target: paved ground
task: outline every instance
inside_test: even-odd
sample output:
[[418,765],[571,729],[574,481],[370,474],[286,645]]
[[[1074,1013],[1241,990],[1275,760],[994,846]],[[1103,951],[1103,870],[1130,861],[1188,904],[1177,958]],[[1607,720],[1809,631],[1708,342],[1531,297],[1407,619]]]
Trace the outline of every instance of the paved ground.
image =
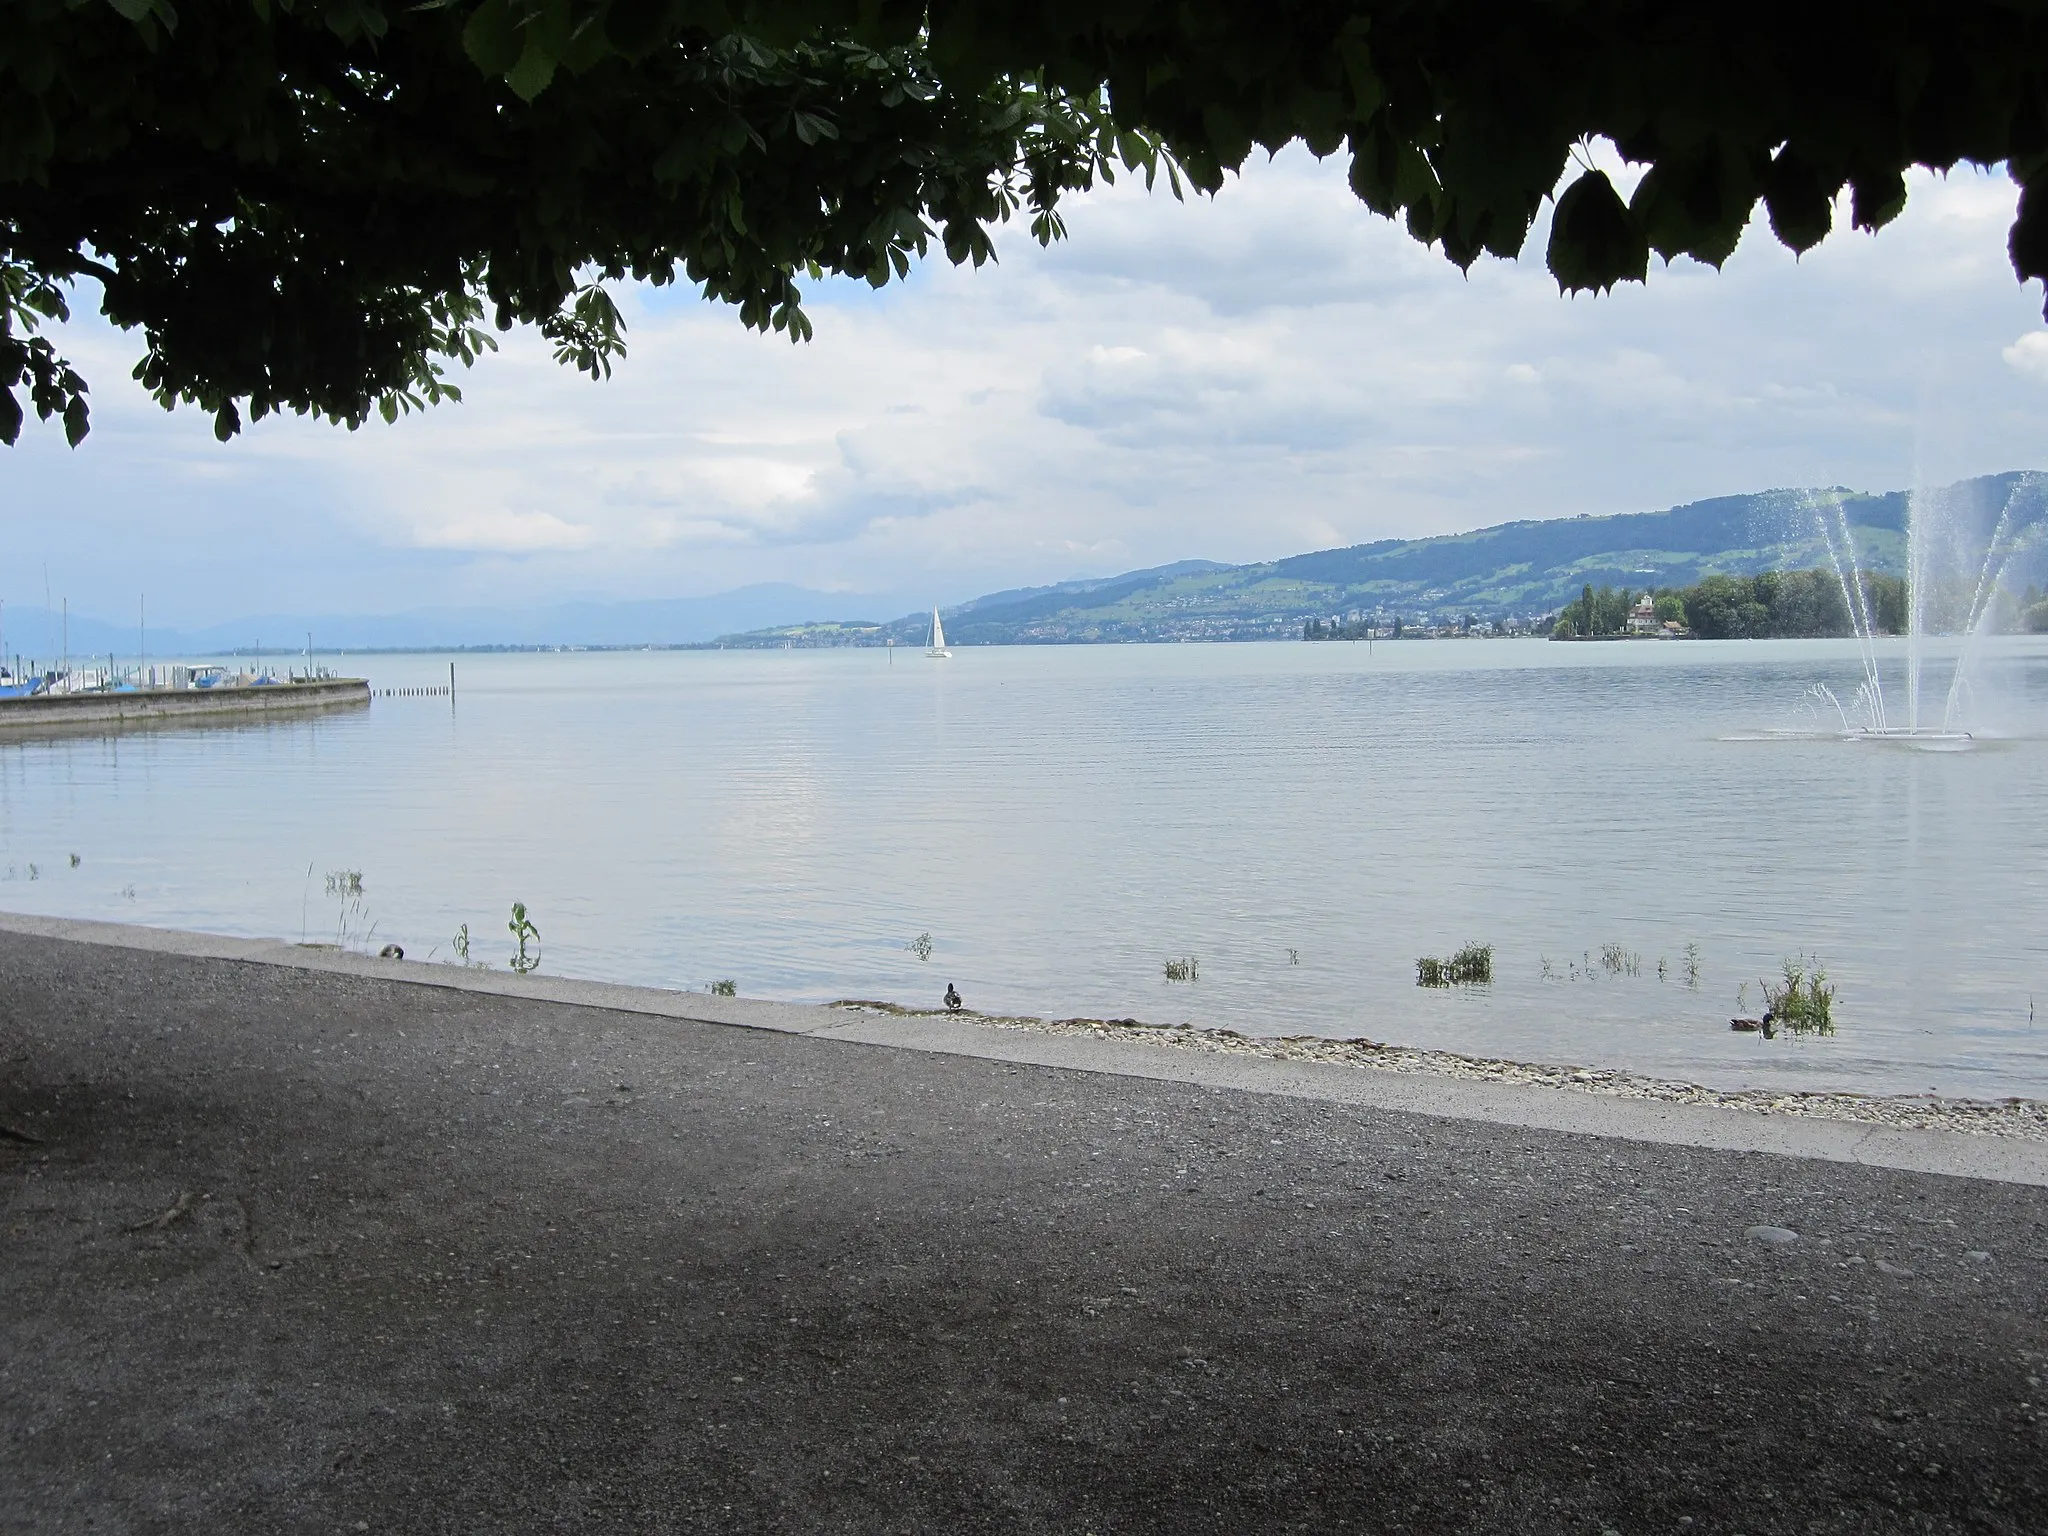
[[[2026,1186],[1566,1135],[196,959],[0,936],[0,1124],[39,1141],[0,1140],[0,1531],[967,1531],[2036,1532],[2048,1527],[2048,1192]],[[1799,1235],[1774,1247],[1745,1234],[1766,1223]]]

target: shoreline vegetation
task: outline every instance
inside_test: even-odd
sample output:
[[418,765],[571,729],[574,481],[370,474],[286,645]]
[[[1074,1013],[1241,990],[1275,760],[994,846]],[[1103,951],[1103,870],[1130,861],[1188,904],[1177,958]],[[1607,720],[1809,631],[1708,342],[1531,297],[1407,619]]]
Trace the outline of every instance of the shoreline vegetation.
[[[1603,640],[1653,638],[1848,638],[1856,633],[1841,579],[1823,568],[1746,576],[1712,575],[1688,587],[1647,588],[1638,599],[1633,588],[1585,584],[1579,597],[1556,614],[1550,637],[1554,640]],[[1906,629],[1907,586],[1903,578],[1861,569],[1851,577],[1876,632],[1898,634]],[[2006,614],[2008,628],[2018,628],[2019,613]]]
[[[1876,634],[1896,636],[1907,632],[1908,587],[1904,579],[1873,570],[1858,570],[1845,579],[1824,568],[1747,575],[1713,575],[1689,587],[1649,588],[1636,598],[1634,589],[1586,585],[1579,598],[1559,612],[1550,636],[1554,640],[1851,638],[1855,633],[1844,588],[1853,589]],[[1991,602],[1988,627],[2004,633],[2048,633],[2048,598],[2038,586],[2030,586],[2021,594],[2002,592]],[[1964,627],[1975,595],[1968,583],[1934,584],[1927,600],[1927,619],[1933,632],[1955,632]]]
[[1253,1036],[1225,1028],[1148,1024],[1135,1019],[1045,1018],[917,1008],[871,999],[840,999],[826,1007],[909,1018],[943,1018],[987,1028],[1126,1041],[1161,1048],[1248,1056],[1601,1094],[1614,1097],[1858,1123],[1891,1128],[1940,1130],[2048,1142],[2048,1102],[2022,1098],[1982,1100],[1925,1095],[1872,1096],[1845,1091],[1781,1091],[1766,1089],[1718,1089],[1616,1069],[1515,1061],[1380,1043],[1363,1037]]

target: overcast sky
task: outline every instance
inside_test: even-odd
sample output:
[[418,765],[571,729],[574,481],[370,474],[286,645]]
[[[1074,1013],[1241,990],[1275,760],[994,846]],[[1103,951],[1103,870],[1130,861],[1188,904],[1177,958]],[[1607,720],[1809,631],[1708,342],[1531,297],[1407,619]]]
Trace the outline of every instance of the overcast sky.
[[429,606],[698,595],[762,580],[948,602],[992,589],[1202,557],[1241,562],[1383,537],[1456,531],[1516,518],[1653,509],[1711,495],[1798,484],[1884,489],[2048,462],[2048,348],[2040,286],[2015,283],[2003,250],[2016,192],[2002,174],[1913,178],[1907,213],[1877,238],[1843,231],[1799,262],[1754,226],[1722,274],[1685,262],[1608,296],[1563,298],[1541,266],[1542,226],[1519,264],[1482,261],[1467,277],[1366,211],[1346,190],[1343,165],[1295,151],[1186,206],[1121,184],[1070,207],[1070,240],[1046,253],[1012,229],[997,267],[959,272],[935,260],[881,292],[832,283],[808,295],[818,337],[804,347],[742,330],[731,312],[675,290],[624,293],[632,352],[606,385],[557,368],[529,334],[462,379],[466,403],[357,433],[296,421],[262,423],[222,447],[199,412],[162,413],[127,379],[140,345],[92,320],[63,340],[92,383],[94,432],[76,452],[35,424],[0,461],[0,599],[41,603],[45,580],[79,612],[121,616],[146,589],[153,621],[196,626],[256,611],[387,612]]

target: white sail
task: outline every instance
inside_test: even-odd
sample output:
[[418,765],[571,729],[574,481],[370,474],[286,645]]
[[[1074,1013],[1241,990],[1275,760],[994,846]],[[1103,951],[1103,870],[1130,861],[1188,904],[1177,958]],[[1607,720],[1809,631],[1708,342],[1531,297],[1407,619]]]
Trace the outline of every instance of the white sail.
[[951,653],[947,648],[938,609],[935,605],[932,615],[931,640],[927,656],[937,658],[949,658]]

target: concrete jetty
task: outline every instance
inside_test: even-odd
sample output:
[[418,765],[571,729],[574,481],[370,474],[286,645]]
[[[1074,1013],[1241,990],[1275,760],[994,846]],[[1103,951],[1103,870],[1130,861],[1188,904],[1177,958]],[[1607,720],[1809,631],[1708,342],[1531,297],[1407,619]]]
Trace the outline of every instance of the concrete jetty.
[[1422,1113],[1328,1090],[1320,1076],[1234,1061],[1234,1085],[1124,1074],[1139,1053],[1011,1037],[1004,1049],[1070,1051],[1063,1066],[972,1053],[958,1023],[867,1019],[733,1000],[554,982],[242,941],[0,918],[0,1529],[281,1531],[1766,1532],[2036,1531],[2048,1526],[2048,1198],[2024,1149],[2010,1167],[1872,1137],[1892,1163],[1973,1167],[1971,1178],[1741,1146],[1742,1114],[1711,1134],[1569,1111],[1550,1129],[1505,1099],[1432,1089]]
[[358,678],[322,678],[255,685],[46,694],[0,700],[0,737],[82,727],[122,726],[221,717],[261,717],[276,714],[367,707],[371,696],[367,680]]

